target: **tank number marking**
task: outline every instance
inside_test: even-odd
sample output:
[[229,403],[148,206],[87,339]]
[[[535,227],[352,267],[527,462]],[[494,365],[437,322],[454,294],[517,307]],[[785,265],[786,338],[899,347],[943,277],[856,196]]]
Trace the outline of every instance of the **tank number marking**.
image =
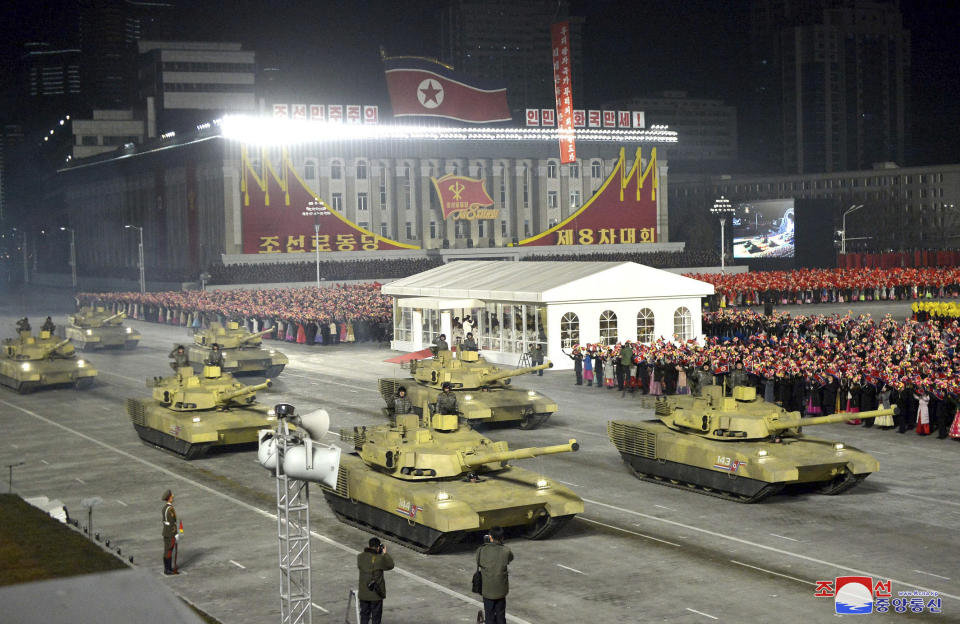
[[713,467],[722,470],[730,472],[736,472],[740,466],[748,463],[744,460],[735,460],[729,457],[718,456],[716,461]]
[[396,508],[396,512],[411,519],[415,519],[418,511],[422,511],[424,507],[415,505],[410,501],[401,498]]

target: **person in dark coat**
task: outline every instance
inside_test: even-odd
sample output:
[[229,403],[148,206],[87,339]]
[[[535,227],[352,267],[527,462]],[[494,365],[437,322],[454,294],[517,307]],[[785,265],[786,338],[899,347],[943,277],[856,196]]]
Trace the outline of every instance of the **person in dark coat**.
[[508,570],[508,565],[514,558],[512,551],[503,544],[504,531],[499,527],[493,527],[486,538],[486,542],[476,552],[476,562],[482,577],[482,592],[486,624],[506,624],[506,597],[509,591]]
[[386,596],[386,587],[383,572],[393,569],[395,564],[392,558],[386,551],[386,546],[377,537],[372,537],[368,542],[368,547],[362,552],[357,555],[358,577],[358,589],[357,593],[360,609],[360,624],[381,624],[383,601]]
[[[861,412],[877,410],[877,401],[876,399],[877,389],[875,385],[865,381],[861,388],[859,407]],[[875,418],[864,418],[864,427],[874,427]]]
[[571,353],[563,352],[574,361],[574,370],[576,378],[576,385],[582,385],[583,377],[582,373],[583,371],[583,355],[579,348],[575,347]]
[[603,358],[603,352],[600,348],[593,352],[593,365],[595,378],[597,381],[597,388],[604,388],[604,382],[603,369],[604,365]]
[[822,413],[825,415],[832,415],[836,410],[836,402],[839,385],[836,379],[831,377],[830,381],[823,387],[821,401]]
[[162,497],[164,504],[162,511],[162,534],[164,542],[164,554],[163,559],[165,575],[173,575],[180,574],[174,562],[175,553],[177,545],[178,529],[176,512],[173,506],[174,495],[170,490],[166,490]]

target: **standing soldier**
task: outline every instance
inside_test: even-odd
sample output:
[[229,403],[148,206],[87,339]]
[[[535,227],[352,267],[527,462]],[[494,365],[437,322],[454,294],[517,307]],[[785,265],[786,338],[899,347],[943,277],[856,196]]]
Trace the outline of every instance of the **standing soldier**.
[[582,385],[583,375],[583,355],[578,346],[574,346],[571,353],[563,352],[574,361],[574,370],[576,378],[576,385]]
[[164,505],[162,511],[162,534],[164,542],[164,554],[163,558],[165,575],[175,575],[180,573],[173,563],[177,545],[178,535],[177,517],[173,504],[174,496],[168,488],[163,496]]
[[616,369],[617,386],[620,391],[624,390],[625,378],[629,376],[629,371],[633,362],[634,353],[632,343],[628,340],[621,346],[620,355],[620,365]]
[[[542,347],[543,346],[538,344],[532,352],[531,358],[534,365],[542,365],[544,362],[544,355]],[[543,376],[543,369],[537,372],[539,376]]]
[[456,396],[451,391],[451,382],[444,382],[442,385],[442,393],[437,397],[436,404],[436,413],[441,414],[458,414],[458,406]]
[[501,527],[497,526],[492,528],[486,538],[486,542],[477,550],[476,561],[482,577],[482,591],[485,619],[486,624],[506,624],[506,597],[509,591],[508,574],[508,565],[514,558],[511,550],[503,544],[504,532]]

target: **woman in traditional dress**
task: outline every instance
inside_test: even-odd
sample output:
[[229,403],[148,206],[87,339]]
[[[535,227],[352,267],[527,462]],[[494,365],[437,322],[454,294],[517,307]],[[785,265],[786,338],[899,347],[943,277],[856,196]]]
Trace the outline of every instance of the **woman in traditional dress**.
[[929,420],[929,406],[930,396],[926,391],[921,394],[916,394],[914,395],[918,402],[916,434],[920,435],[929,435],[930,431]]
[[[890,409],[891,403],[891,390],[889,386],[884,384],[877,396],[879,406],[883,409]],[[885,430],[892,429],[894,426],[894,421],[892,415],[886,415],[875,418],[874,422],[875,426]]]
[[[851,413],[860,413],[860,402],[861,390],[859,384],[854,382],[849,387],[846,392],[845,399],[846,412]],[[862,424],[862,420],[858,418],[846,421],[849,425],[858,425]]]
[[676,394],[681,395],[689,394],[689,389],[687,383],[687,375],[685,369],[680,365],[676,365],[677,379]]
[[592,386],[594,377],[593,368],[592,346],[588,344],[587,347],[587,351],[584,357],[583,364],[583,379],[587,382],[587,386]]

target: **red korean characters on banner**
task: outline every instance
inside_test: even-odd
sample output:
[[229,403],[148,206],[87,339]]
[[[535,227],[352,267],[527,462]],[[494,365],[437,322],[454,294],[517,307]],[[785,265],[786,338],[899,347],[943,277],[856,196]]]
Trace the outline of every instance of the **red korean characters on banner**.
[[375,105],[363,105],[363,111],[364,119],[363,117],[364,124],[379,124],[379,107]]
[[555,111],[552,109],[542,109],[541,113],[542,125],[546,127],[555,127]]
[[570,35],[569,22],[559,22],[551,25],[551,33],[556,106],[558,122],[561,164],[572,163],[576,161],[576,155],[574,135],[574,120],[572,90],[572,69],[570,49]]
[[273,118],[289,118],[289,108],[287,104],[273,104]]
[[362,109],[361,105],[346,105],[346,119],[348,124],[358,124],[362,122]]
[[313,104],[314,105],[310,105],[310,121],[325,121],[325,106]]
[[531,109],[527,108],[526,111],[526,126],[540,126],[540,109]]
[[344,118],[343,109],[343,105],[328,105],[327,109],[328,115],[328,121],[332,123],[341,123]]
[[601,110],[588,110],[588,124],[590,128],[600,128],[602,124],[601,115]]
[[306,120],[307,116],[307,104],[292,104],[292,119],[297,120]]

